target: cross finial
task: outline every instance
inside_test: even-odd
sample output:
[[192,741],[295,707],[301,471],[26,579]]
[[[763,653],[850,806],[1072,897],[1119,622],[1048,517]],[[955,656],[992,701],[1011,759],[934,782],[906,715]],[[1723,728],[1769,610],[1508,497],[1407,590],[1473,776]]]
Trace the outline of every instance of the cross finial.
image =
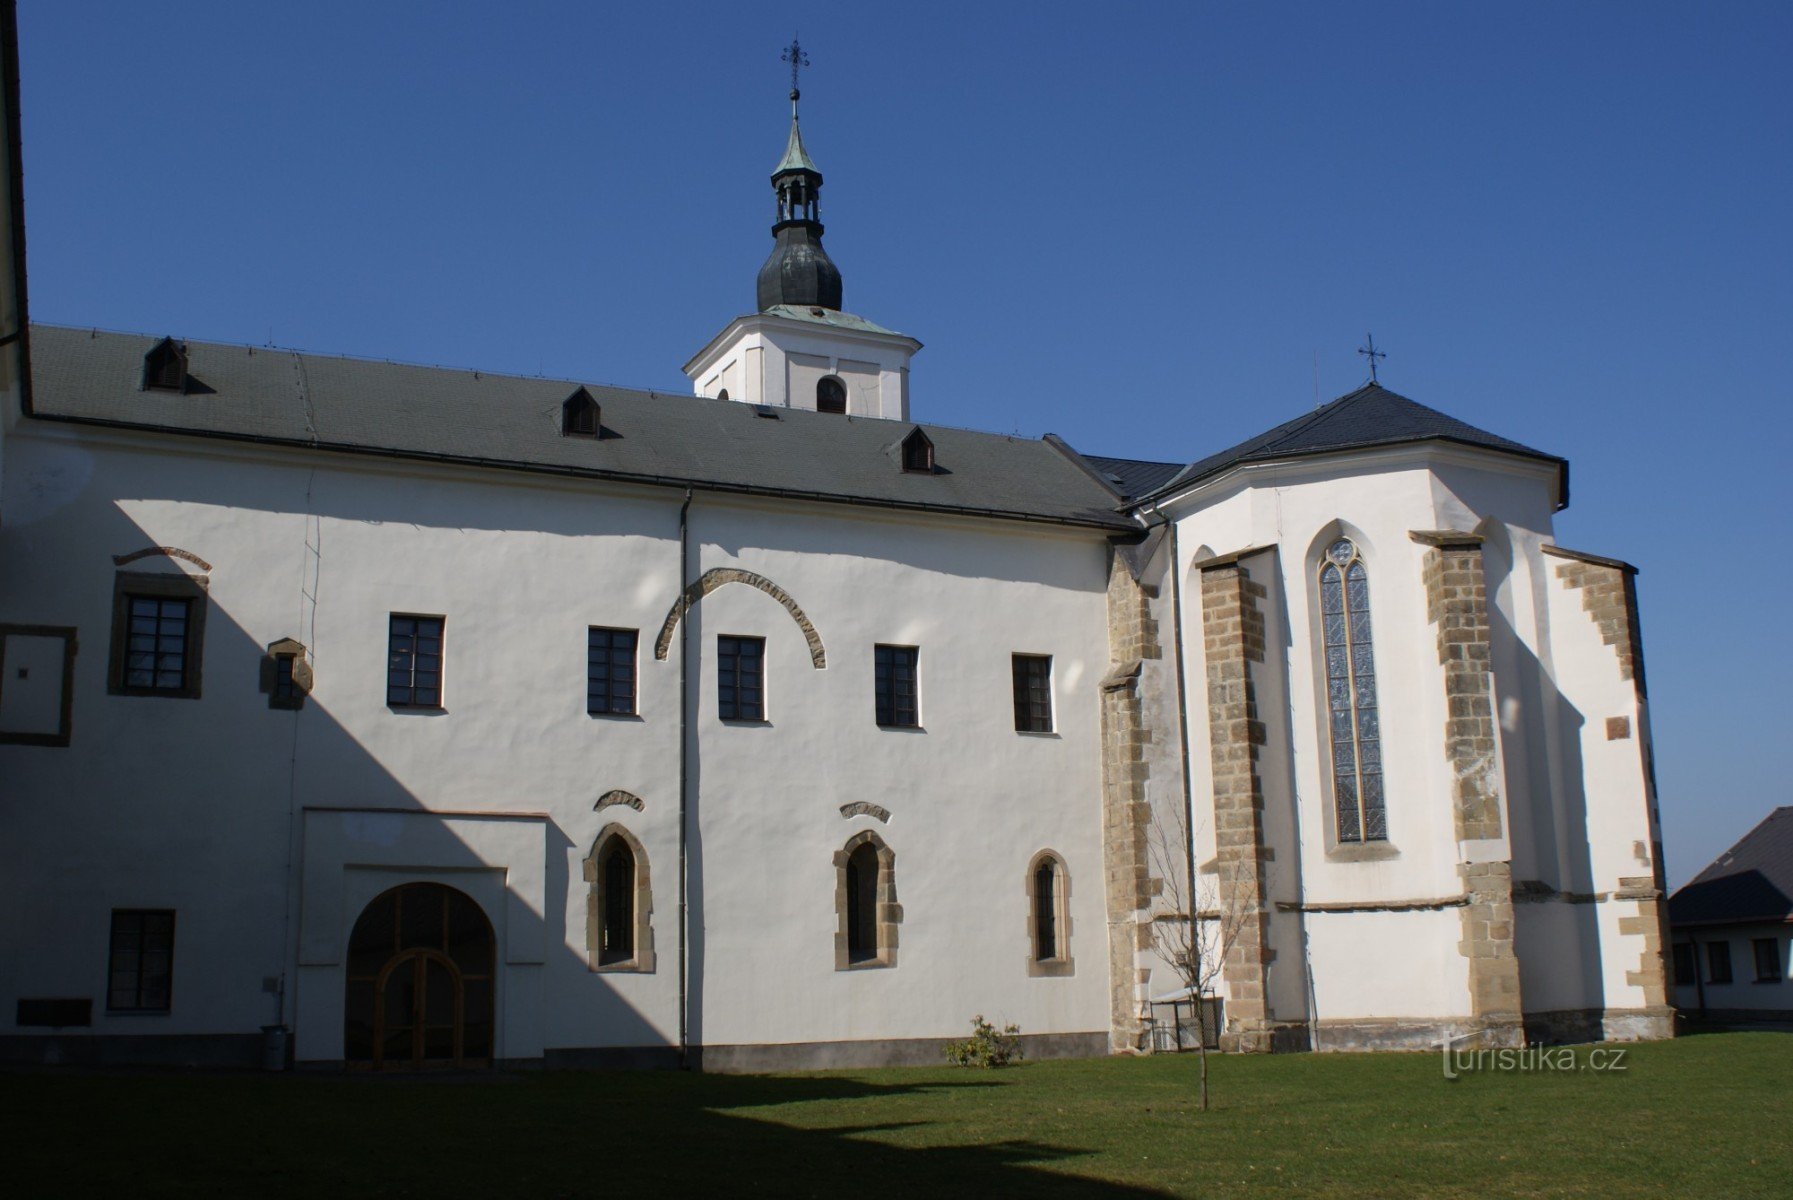
[[1373,335],[1366,334],[1366,345],[1358,349],[1358,353],[1368,358],[1372,384],[1378,383],[1377,372],[1377,360],[1388,357],[1385,353],[1374,348]]
[[809,58],[801,46],[798,37],[794,35],[792,43],[782,51],[781,61],[790,64],[792,81],[790,96],[793,106],[793,117],[796,117],[796,108],[800,95],[798,84],[799,80],[799,70],[810,65]]

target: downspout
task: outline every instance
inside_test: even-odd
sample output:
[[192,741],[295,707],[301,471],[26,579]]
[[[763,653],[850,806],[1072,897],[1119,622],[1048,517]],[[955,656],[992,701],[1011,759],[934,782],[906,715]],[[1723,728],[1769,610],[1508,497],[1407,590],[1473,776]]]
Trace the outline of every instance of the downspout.
[[[1154,504],[1151,511],[1168,531],[1171,590],[1179,745],[1183,791],[1184,850],[1191,935],[1196,936],[1194,924],[1198,919],[1197,879],[1194,836],[1193,783],[1188,727],[1188,713],[1181,590],[1181,563],[1177,526]],[[1205,1043],[1207,1031],[1203,998],[1198,991],[1192,999],[1198,1037]]]
[[[679,938],[678,967],[678,1065],[681,1070],[688,1069],[688,862],[689,762],[691,726],[688,716],[691,670],[689,605],[680,617],[679,744],[678,862]],[[687,487],[679,516],[680,561],[679,574],[680,603],[684,605],[689,581],[689,511],[694,493]]]
[[[1179,741],[1183,785],[1184,819],[1187,823],[1187,835],[1184,845],[1191,921],[1196,920],[1196,862],[1194,844],[1193,786],[1189,740],[1182,602],[1180,585],[1181,567],[1177,526],[1158,512],[1169,532],[1171,588]],[[1202,1002],[1199,994],[1195,999],[1197,1006]]]

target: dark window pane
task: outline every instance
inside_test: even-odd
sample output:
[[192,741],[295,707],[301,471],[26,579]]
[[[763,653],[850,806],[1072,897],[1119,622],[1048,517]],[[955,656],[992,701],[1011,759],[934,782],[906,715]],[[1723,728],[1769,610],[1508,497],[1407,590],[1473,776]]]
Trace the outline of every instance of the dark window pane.
[[191,598],[128,597],[129,615],[123,683],[128,688],[159,692],[180,692],[186,689],[186,634]]
[[1754,939],[1755,972],[1758,981],[1777,981],[1781,979],[1780,950],[1779,940],[1775,938]]
[[1053,728],[1050,687],[1051,656],[1015,654],[1012,659],[1015,723],[1016,730],[1022,732],[1051,732]]
[[440,682],[444,618],[393,615],[390,619],[389,646],[388,703],[391,707],[440,708]]
[[108,1007],[113,1010],[132,1011],[169,1011],[171,996],[174,913],[164,910],[113,910],[108,957]]
[[1034,884],[1036,940],[1036,955],[1039,960],[1049,960],[1058,957],[1056,925],[1056,870],[1054,862],[1049,859],[1042,862],[1036,870]]
[[849,857],[846,869],[848,958],[851,963],[874,959],[878,953],[876,917],[879,865],[876,849],[868,843],[857,847]]
[[593,627],[588,632],[588,713],[631,714],[636,713],[635,677],[636,631]]
[[918,712],[916,700],[916,679],[919,650],[913,647],[875,646],[875,715],[877,723],[882,726],[913,727],[918,726]]
[[720,636],[718,640],[718,681],[719,717],[724,720],[764,721],[762,686],[764,639]]

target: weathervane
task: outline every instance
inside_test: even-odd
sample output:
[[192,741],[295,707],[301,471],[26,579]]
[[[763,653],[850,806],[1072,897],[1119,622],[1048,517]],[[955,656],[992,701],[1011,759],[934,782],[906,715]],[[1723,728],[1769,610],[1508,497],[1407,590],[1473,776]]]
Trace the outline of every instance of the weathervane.
[[806,53],[802,48],[795,34],[792,43],[782,51],[781,60],[791,65],[791,86],[790,97],[793,107],[793,120],[797,114],[797,103],[800,97],[800,93],[798,85],[800,68],[810,66],[810,61]]
[[1366,346],[1358,349],[1357,353],[1368,357],[1372,384],[1378,383],[1377,372],[1377,360],[1387,357],[1386,353],[1375,349],[1372,335],[1366,334]]

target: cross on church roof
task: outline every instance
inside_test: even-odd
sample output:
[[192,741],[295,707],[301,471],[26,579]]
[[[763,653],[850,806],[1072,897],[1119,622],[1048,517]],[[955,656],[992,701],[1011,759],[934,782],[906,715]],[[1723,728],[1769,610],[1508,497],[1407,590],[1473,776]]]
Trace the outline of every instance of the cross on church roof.
[[1366,346],[1358,349],[1357,353],[1368,357],[1372,384],[1378,383],[1377,370],[1377,360],[1387,357],[1386,352],[1378,351],[1374,346],[1373,335],[1366,334]]
[[793,104],[793,117],[796,113],[796,104],[800,97],[799,84],[799,69],[810,66],[810,61],[806,53],[801,47],[799,39],[794,35],[792,43],[782,51],[781,61],[790,64],[792,80],[790,98]]

